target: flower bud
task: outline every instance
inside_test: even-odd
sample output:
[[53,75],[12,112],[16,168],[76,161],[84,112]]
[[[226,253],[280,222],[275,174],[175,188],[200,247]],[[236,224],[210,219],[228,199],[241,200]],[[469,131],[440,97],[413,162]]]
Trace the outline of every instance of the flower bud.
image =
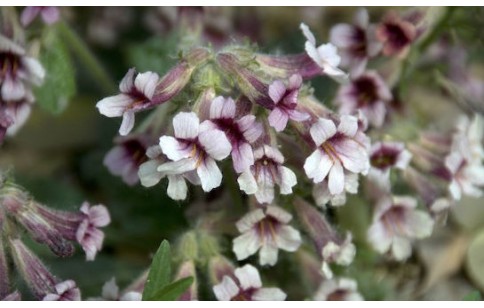
[[199,256],[199,251],[197,235],[195,231],[189,231],[182,235],[182,236],[179,241],[178,248],[178,255],[182,257],[180,258],[183,260],[197,260]]
[[[4,299],[5,297],[9,296],[10,289],[10,285],[8,267],[8,263],[7,263],[5,250],[2,237],[1,239],[0,237],[0,299]],[[0,211],[0,230],[3,230],[1,221],[2,221],[2,211]]]
[[255,59],[260,66],[261,70],[275,78],[287,79],[294,74],[299,74],[306,80],[321,74],[321,68],[305,53],[300,54],[280,56],[276,56],[261,54],[256,54]]
[[232,262],[231,262],[226,258],[222,255],[218,254],[209,259],[208,266],[209,280],[212,285],[216,285],[222,282],[224,276],[232,276],[235,269],[235,267]]
[[184,261],[186,262],[182,263],[180,267],[176,276],[176,280],[188,277],[193,277],[194,280],[189,289],[184,293],[180,296],[178,300],[183,301],[194,301],[198,300],[198,286],[195,268],[195,265],[193,261]]

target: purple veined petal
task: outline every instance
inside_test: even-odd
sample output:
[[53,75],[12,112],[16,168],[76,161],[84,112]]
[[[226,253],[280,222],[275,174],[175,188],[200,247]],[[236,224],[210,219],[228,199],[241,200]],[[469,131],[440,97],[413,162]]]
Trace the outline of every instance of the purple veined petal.
[[226,136],[222,131],[218,130],[207,130],[209,131],[204,131],[199,134],[198,139],[200,143],[204,149],[210,156],[212,158],[216,160],[222,160],[229,156],[232,149],[232,147],[229,141]]
[[174,200],[185,200],[187,196],[187,190],[188,190],[186,182],[182,175],[168,175],[168,182],[169,180],[167,191],[168,196]]
[[35,85],[41,85],[45,77],[45,70],[41,64],[38,60],[30,57],[24,57],[20,60],[22,61],[22,66],[24,67],[28,74],[28,81]]
[[131,67],[121,81],[119,85],[119,90],[123,93],[130,93],[134,87],[134,82],[135,76],[137,73],[135,69]]
[[199,129],[199,133],[200,133],[211,130],[219,130],[218,125],[210,120],[206,120],[201,123],[200,124]]
[[308,178],[312,179],[314,183],[320,183],[325,179],[333,165],[333,161],[324,152],[317,148],[306,160],[304,165],[304,169]]
[[274,183],[272,177],[269,170],[265,170],[263,169],[258,176],[257,181],[256,179],[258,188],[256,192],[255,191],[255,196],[258,202],[261,203],[272,203],[272,202],[274,198]]
[[234,170],[238,173],[242,173],[243,171],[248,170],[250,166],[254,165],[254,159],[252,147],[247,143],[242,143],[232,148],[232,154],[231,152],[232,157]]
[[134,126],[135,120],[135,116],[133,110],[127,110],[123,113],[123,117],[121,125],[119,130],[119,134],[123,136],[125,136],[129,134],[133,128]]
[[258,301],[283,301],[286,299],[287,295],[282,291],[278,288],[262,288],[256,291],[255,291],[253,295],[252,294],[252,299]]
[[310,134],[312,138],[316,145],[316,146],[320,146],[323,143],[329,138],[335,135],[337,130],[335,125],[333,121],[332,120],[320,118],[317,122],[312,125],[310,129]]
[[348,115],[342,115],[340,118],[340,122],[338,126],[338,131],[346,135],[346,136],[353,137],[355,136],[358,129],[358,121],[356,117]]
[[313,34],[310,30],[308,26],[306,24],[302,23],[300,24],[300,28],[303,33],[303,34],[306,38],[310,44],[314,45],[316,44],[316,40]]
[[236,121],[237,124],[244,137],[249,143],[253,143],[259,139],[259,138],[263,133],[264,132],[263,127],[261,123],[255,121],[255,118],[256,119],[254,115],[247,115]]
[[299,111],[294,109],[295,110],[289,110],[288,113],[290,119],[297,122],[302,122],[310,119],[310,115],[308,113]]
[[369,160],[368,155],[364,147],[359,143],[354,140],[349,138],[344,139],[334,144],[334,148],[336,152],[344,167],[349,171],[356,173],[364,172],[366,170]]
[[296,176],[293,171],[286,167],[282,166],[281,165],[278,169],[280,176],[280,184],[279,182],[280,189],[280,193],[284,195],[291,194],[292,192],[292,187],[296,185],[297,181]]
[[368,230],[368,235],[367,233],[368,240],[372,245],[374,249],[380,253],[384,253],[389,250],[392,242],[392,236],[387,231],[384,226],[381,222],[377,221],[372,224]]
[[224,276],[222,282],[219,284],[213,287],[213,291],[216,297],[219,301],[229,301],[235,296],[239,293],[239,289],[234,281],[230,277],[226,276]]
[[288,115],[285,111],[280,108],[276,106],[271,112],[268,118],[269,123],[271,127],[272,127],[278,132],[279,132],[283,131],[286,126],[289,119]]
[[54,23],[58,21],[60,16],[60,13],[58,8],[56,7],[44,7],[41,11],[41,15],[44,22],[49,25]]
[[174,134],[176,138],[183,139],[194,139],[198,136],[199,132],[199,128],[200,124],[197,115],[193,112],[181,112],[176,115],[173,119]]
[[364,8],[359,8],[355,15],[354,22],[357,26],[363,29],[365,29],[368,27],[369,23],[369,18],[368,11]]
[[275,162],[279,164],[281,164],[284,162],[284,158],[281,152],[275,147],[270,146],[266,144],[263,147],[263,152],[267,157],[271,159]]
[[257,183],[251,171],[250,170],[246,170],[238,177],[237,181],[241,190],[250,195],[256,193],[258,189]]
[[131,97],[125,94],[118,94],[118,95],[105,98],[98,102],[96,106],[101,114],[108,117],[117,117],[122,116],[125,111],[130,105],[133,101]]
[[244,291],[248,289],[253,288],[257,289],[262,287],[262,284],[259,273],[255,267],[249,264],[248,264],[240,268],[237,268],[234,272],[235,275],[239,281],[240,285]]
[[197,165],[197,161],[195,159],[191,158],[185,158],[180,160],[171,162],[167,162],[162,164],[157,167],[157,171],[165,175],[173,175],[182,174],[189,171],[195,170]]
[[88,212],[89,220],[92,225],[96,227],[103,227],[108,225],[111,221],[111,219],[109,213],[107,209],[104,205],[96,205],[89,208]]
[[158,74],[153,72],[146,72],[137,75],[134,82],[136,89],[142,93],[144,94],[144,96],[151,100],[153,97],[159,78]]
[[22,26],[26,27],[27,26],[34,20],[41,10],[41,8],[37,6],[27,6],[22,12],[20,19]]
[[269,205],[266,209],[266,215],[271,217],[277,220],[278,222],[286,224],[290,222],[292,219],[292,215],[278,206]]
[[238,261],[247,259],[250,256],[255,254],[259,249],[262,245],[261,239],[259,235],[257,234],[255,230],[251,230],[251,231],[244,233],[233,240],[233,247],[232,249],[236,256]]
[[298,89],[301,87],[302,83],[302,76],[299,74],[294,74],[289,78],[288,89],[295,90],[293,89]]
[[210,106],[210,119],[233,119],[235,118],[236,108],[235,102],[230,97],[226,99],[221,96],[217,96],[212,102]]
[[181,159],[187,158],[191,157],[194,146],[193,144],[186,142],[181,142],[177,139],[173,137],[169,136],[161,136],[159,142],[159,144],[162,151],[170,160],[177,161]]
[[277,233],[276,239],[277,246],[281,249],[286,250],[284,251],[294,252],[299,248],[302,242],[301,236],[299,232],[294,228],[290,226],[283,226],[281,227],[280,227]]
[[286,87],[282,81],[280,80],[275,80],[269,87],[269,95],[273,102],[277,105],[282,99],[286,91]]
[[374,103],[372,107],[368,107],[362,110],[365,114],[368,120],[373,126],[377,127],[381,127],[383,124],[385,119],[386,113],[386,107],[384,102],[382,101],[378,101]]
[[208,192],[215,188],[219,187],[221,183],[222,179],[222,174],[216,163],[214,159],[207,157],[196,169],[201,182],[202,188],[205,192]]
[[353,46],[355,42],[355,34],[356,30],[353,25],[345,24],[337,24],[331,28],[330,33],[330,42],[340,48],[349,48]]
[[273,266],[277,263],[278,257],[278,247],[271,241],[266,241],[262,246],[259,253],[259,263],[261,266],[268,265]]
[[288,108],[295,108],[298,102],[299,89],[294,89],[287,93],[287,94],[283,99],[282,103]]
[[344,189],[345,178],[342,165],[339,163],[335,163],[331,168],[328,179],[328,186],[330,193],[334,195],[342,193]]
[[7,76],[3,81],[1,96],[2,97],[4,101],[16,101],[22,99],[26,94],[25,86],[24,86],[23,82],[19,79],[18,78],[14,80],[13,78],[8,75]]
[[258,209],[251,211],[245,215],[239,220],[236,223],[237,230],[242,233],[244,233],[252,229],[254,226],[256,224],[265,218],[266,215],[264,213],[262,209]]

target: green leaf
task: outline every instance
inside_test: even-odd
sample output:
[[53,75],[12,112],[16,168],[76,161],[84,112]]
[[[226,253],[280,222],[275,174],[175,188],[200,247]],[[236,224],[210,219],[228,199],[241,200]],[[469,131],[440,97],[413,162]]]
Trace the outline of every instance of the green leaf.
[[471,292],[465,296],[464,295],[463,301],[481,301],[481,295],[479,291],[473,291]]
[[154,297],[157,292],[162,289],[170,283],[171,277],[171,257],[170,246],[167,240],[163,240],[155,255],[154,255],[152,263],[144,289],[142,297],[142,300],[147,300]]
[[47,26],[42,38],[42,48],[39,59],[43,66],[46,72],[44,83],[39,87],[34,88],[35,97],[39,105],[44,109],[54,114],[59,114],[66,108],[70,99],[75,95],[76,91],[75,73],[70,56],[66,47],[61,39],[55,26],[51,27]]
[[159,37],[152,38],[142,43],[137,43],[128,47],[127,52],[127,61],[133,65],[139,72],[148,71],[153,71],[162,75],[177,61],[176,54],[178,38],[176,34],[172,34],[167,37],[162,39]]
[[175,301],[190,287],[193,282],[193,277],[186,277],[170,284],[164,287],[146,300],[150,301]]

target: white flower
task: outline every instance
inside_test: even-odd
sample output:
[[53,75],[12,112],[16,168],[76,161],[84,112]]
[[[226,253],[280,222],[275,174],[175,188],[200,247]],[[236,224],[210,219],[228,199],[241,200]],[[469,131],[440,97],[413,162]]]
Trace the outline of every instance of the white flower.
[[270,205],[264,209],[257,209],[250,212],[236,223],[237,229],[243,234],[233,240],[233,250],[236,255],[238,260],[243,260],[254,254],[260,249],[259,260],[259,265],[275,265],[277,262],[279,249],[293,252],[297,250],[301,244],[301,237],[299,231],[287,225],[292,218],[292,215],[277,206]]
[[292,194],[292,188],[297,182],[295,174],[289,168],[282,166],[284,158],[281,152],[277,149],[268,145],[264,145],[253,152],[254,154],[255,164],[242,173],[237,180],[241,190],[248,194],[254,194],[259,203],[271,203],[274,198],[274,188],[275,184],[279,185],[281,194]]
[[333,195],[341,194],[345,188],[345,175],[344,170],[357,174],[358,173],[367,174],[369,167],[369,160],[366,146],[359,140],[357,119],[353,116],[343,115],[337,128],[333,120],[320,118],[310,129],[311,136],[317,148],[306,160],[304,165],[304,169],[308,177],[315,183],[320,183],[328,177],[328,186],[329,192]]
[[330,201],[332,206],[340,206],[346,204],[346,193],[355,194],[357,193],[359,184],[358,179],[358,175],[350,172],[345,172],[344,181],[344,191],[338,194],[331,194],[329,190],[328,183],[329,182],[325,181],[318,183],[313,186],[313,197],[315,201],[318,206],[325,206]]
[[393,196],[392,198],[388,197],[384,198],[377,204],[373,218],[373,222],[368,231],[368,239],[374,248],[380,253],[384,253],[388,252],[397,260],[401,261],[407,259],[411,254],[411,241],[414,239],[421,239],[427,237],[432,233],[434,222],[428,213],[420,210],[416,210],[417,202],[413,197]]
[[331,240],[322,247],[321,251],[321,255],[323,260],[321,268],[322,273],[325,278],[330,279],[333,277],[333,273],[329,265],[333,263],[343,266],[348,266],[353,262],[356,252],[355,246],[352,242],[352,235],[348,232],[345,239],[339,238],[335,238],[335,241]]
[[390,172],[392,168],[403,170],[405,170],[410,162],[412,155],[409,151],[405,149],[405,144],[398,142],[378,142],[373,144],[370,151],[370,159],[371,167],[368,174],[368,178],[375,182],[379,187],[388,191],[390,188]]
[[338,82],[343,83],[347,82],[348,78],[347,74],[338,68],[338,66],[340,63],[341,59],[337,52],[337,48],[333,45],[331,43],[323,44],[316,48],[316,41],[314,36],[305,23],[301,23],[300,28],[307,40],[305,44],[305,49],[308,55],[314,62],[320,66],[324,73]]
[[357,283],[355,280],[346,278],[338,278],[336,279],[326,280],[322,282],[319,288],[314,297],[314,300],[319,301],[360,301],[364,300],[362,296],[358,293],[357,288]]
[[234,277],[224,276],[221,283],[213,287],[214,294],[218,300],[223,301],[282,301],[286,299],[286,294],[278,288],[262,288],[262,284],[259,273],[256,268],[249,264],[248,264],[240,268],[237,268],[234,272]]

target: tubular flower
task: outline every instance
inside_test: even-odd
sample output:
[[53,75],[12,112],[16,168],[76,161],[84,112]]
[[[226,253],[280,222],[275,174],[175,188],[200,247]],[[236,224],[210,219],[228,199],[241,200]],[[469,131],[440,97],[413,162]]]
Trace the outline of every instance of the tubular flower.
[[371,168],[367,176],[381,187],[381,188],[390,189],[390,169],[395,168],[402,170],[406,169],[413,155],[409,151],[405,149],[405,145],[403,143],[395,142],[376,142],[372,147],[370,153],[370,160]]
[[397,260],[401,261],[406,259],[412,254],[411,241],[414,239],[421,239],[430,236],[433,228],[434,222],[427,212],[416,210],[417,202],[414,198],[392,196],[394,197],[384,197],[376,206],[373,218],[373,222],[368,231],[368,239],[375,249],[380,253],[384,253],[388,252]]
[[359,140],[358,131],[358,123],[355,117],[347,115],[342,115],[337,128],[333,120],[321,118],[311,126],[310,131],[311,136],[317,148],[306,160],[304,165],[304,169],[308,177],[315,183],[320,183],[328,177],[328,186],[329,192],[333,195],[341,194],[345,188],[345,175],[344,170],[354,173],[358,173],[367,174],[369,167],[369,162],[367,150],[365,144]]
[[392,99],[392,95],[390,90],[378,74],[374,71],[368,71],[351,80],[350,84],[342,86],[339,91],[336,101],[340,106],[339,111],[340,114],[351,114],[360,109],[373,127],[381,127],[384,122],[387,110],[387,106]]
[[376,37],[383,45],[383,54],[387,56],[392,56],[405,57],[409,50],[410,46],[417,37],[418,33],[416,26],[411,21],[397,15],[395,12],[391,11],[386,15],[381,23],[376,27]]
[[254,164],[254,157],[252,145],[263,134],[262,124],[257,122],[254,115],[245,115],[236,120],[236,105],[232,98],[224,98],[220,96],[211,101],[209,120],[204,122],[207,124],[212,123],[215,128],[224,132],[232,147],[231,154],[234,168],[237,173],[241,173]]
[[274,266],[277,262],[279,249],[293,252],[297,250],[301,244],[301,237],[299,232],[288,224],[292,217],[289,213],[278,207],[270,205],[263,209],[257,209],[250,212],[240,219],[236,224],[237,229],[243,234],[233,240],[233,250],[236,255],[238,260],[243,260],[256,253],[260,247],[259,260],[259,265],[269,265]]
[[350,68],[351,77],[359,76],[365,69],[369,58],[376,56],[380,52],[382,45],[376,38],[374,27],[370,26],[368,13],[366,9],[359,9],[355,15],[354,22],[352,25],[348,24],[338,24],[332,27],[330,33],[330,41],[339,49],[341,56],[341,66],[348,68]]
[[331,43],[323,44],[316,48],[316,40],[313,34],[310,30],[308,26],[303,23],[299,26],[307,40],[305,44],[305,49],[308,55],[315,63],[319,65],[323,72],[323,73],[327,75],[335,80],[340,83],[345,83],[348,79],[348,75],[337,67],[341,63],[341,59],[337,52],[337,48],[333,45]]
[[271,203],[274,198],[274,188],[275,184],[279,185],[281,194],[292,194],[292,188],[297,182],[295,174],[289,168],[282,166],[284,158],[281,152],[275,148],[268,145],[264,145],[253,152],[255,161],[254,165],[240,175],[237,180],[241,190],[248,194],[254,194],[259,203]]
[[293,75],[289,78],[289,82],[287,86],[280,80],[274,81],[269,87],[269,95],[275,104],[268,118],[270,125],[275,128],[276,131],[280,132],[285,128],[289,119],[298,122],[307,120],[311,117],[308,113],[297,110],[298,98],[299,90],[302,84],[302,79],[300,75]]
[[240,268],[235,269],[233,277],[228,276],[224,276],[221,283],[213,287],[214,294],[218,300],[223,301],[280,301],[285,300],[286,294],[278,288],[262,288],[262,284],[259,273],[256,268],[249,264],[248,264]]
[[167,136],[160,137],[160,146],[162,151],[171,161],[158,166],[157,171],[168,176],[170,183],[168,189],[170,193],[170,185],[173,185],[172,190],[180,192],[180,196],[186,195],[186,185],[183,175],[191,171],[196,171],[196,175],[201,183],[203,190],[207,192],[217,187],[221,184],[222,174],[215,161],[224,159],[229,155],[232,149],[231,145],[225,134],[221,131],[204,122],[200,124],[197,116],[194,112],[187,113],[183,112],[176,115],[173,119],[174,133],[175,137]]
[[320,286],[317,292],[314,296],[314,300],[319,301],[360,301],[364,300],[362,296],[358,292],[357,287],[357,283],[355,280],[347,278],[337,278],[323,281]]

